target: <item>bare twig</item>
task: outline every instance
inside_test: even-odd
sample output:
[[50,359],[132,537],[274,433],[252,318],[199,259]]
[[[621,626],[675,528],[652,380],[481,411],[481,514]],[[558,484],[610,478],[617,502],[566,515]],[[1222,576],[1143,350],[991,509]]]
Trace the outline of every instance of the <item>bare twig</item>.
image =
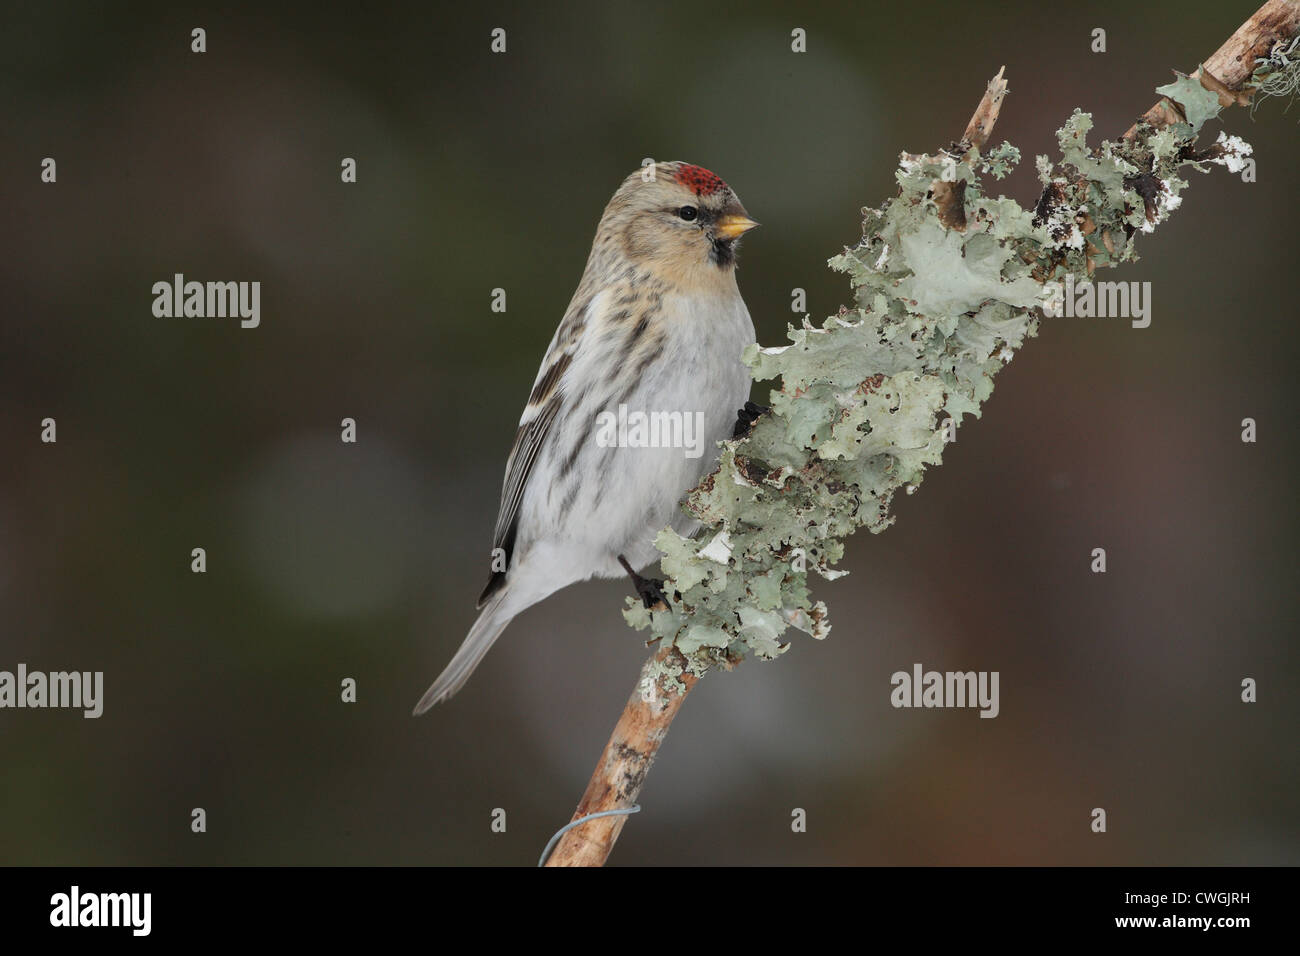
[[1000,112],[1001,106],[1007,91],[1007,84],[1004,78],[1005,67],[1004,65],[990,82],[980,103],[967,126],[962,140],[982,151],[987,143]]
[[[984,95],[969,122],[961,140],[955,147],[955,151],[965,153],[972,147],[982,151],[990,136],[998,118],[1007,90],[1004,65],[989,82]],[[931,192],[940,221],[948,229],[964,232],[966,228],[965,207],[964,197],[967,185],[965,180],[941,180],[934,181]]]
[[[1295,0],[1268,0],[1192,75],[1199,78],[1203,87],[1218,94],[1221,107],[1249,104],[1251,91],[1245,87],[1256,67],[1256,59],[1267,55],[1277,42],[1295,37],[1300,30],[1300,3]],[[1163,98],[1123,135],[1124,140],[1133,140],[1143,122],[1160,128],[1184,119],[1178,106],[1167,98]]]
[[[666,689],[663,678],[655,678],[663,663],[678,652],[672,647],[657,651],[643,666],[639,680],[615,728],[572,819],[577,820],[594,813],[629,807],[634,804],[659,748],[686,695],[699,678],[683,672],[677,679],[681,690]],[[600,866],[604,864],[627,818],[624,814],[591,820],[565,833],[547,861],[546,866]]]

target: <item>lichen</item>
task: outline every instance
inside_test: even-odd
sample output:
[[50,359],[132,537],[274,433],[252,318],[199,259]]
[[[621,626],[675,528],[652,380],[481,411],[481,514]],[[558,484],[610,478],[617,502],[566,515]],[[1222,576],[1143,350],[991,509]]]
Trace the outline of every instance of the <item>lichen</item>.
[[1057,133],[1062,156],[1055,162],[1037,157],[1043,192],[1034,208],[984,194],[981,176],[1004,177],[1021,157],[1007,142],[984,155],[963,143],[933,155],[902,155],[895,175],[900,193],[877,209],[864,209],[862,239],[828,262],[831,268],[848,276],[854,304],[816,326],[807,320],[788,329],[788,346],[749,349],[744,357],[756,381],[778,381],[769,398],[771,408],[743,438],[722,443],[718,468],[687,496],[684,506],[703,526],[693,540],[666,529],[657,537],[670,607],[651,611],[630,599],[626,619],[682,653],[654,675],[671,689],[683,669],[699,674],[746,654],[771,660],[789,649],[789,628],[823,639],[830,630],[826,606],[809,594],[809,573],[835,579],[847,536],[862,526],[877,534],[892,524],[891,501],[900,488],[911,494],[942,457],[946,434],[990,398],[995,376],[1037,331],[1050,288],[1067,276],[1088,280],[1097,268],[1135,260],[1134,238],[1162,222],[1180,203],[1182,167],[1246,155],[1240,140],[1195,152],[1196,133],[1219,112],[1218,96],[1182,74],[1159,92],[1177,104],[1185,121],[1162,128],[1141,124],[1131,139],[1087,145],[1092,116],[1076,110]]
[[1251,103],[1251,113],[1252,119],[1260,103],[1271,97],[1284,97],[1288,100],[1286,110],[1290,108],[1291,103],[1300,91],[1300,37],[1293,37],[1289,41],[1281,40],[1274,44],[1268,56],[1257,59],[1251,83],[1254,90],[1254,96]]

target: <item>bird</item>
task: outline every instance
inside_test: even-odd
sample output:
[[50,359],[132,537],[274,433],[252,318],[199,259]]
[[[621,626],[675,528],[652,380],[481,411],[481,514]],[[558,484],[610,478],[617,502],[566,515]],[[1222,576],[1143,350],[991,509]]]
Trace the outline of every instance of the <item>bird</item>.
[[491,576],[476,605],[480,613],[452,659],[415,707],[418,716],[459,691],[514,616],[571,583],[628,574],[647,607],[664,598],[658,582],[637,573],[659,556],[653,540],[667,526],[689,537],[699,526],[678,503],[715,465],[717,442],[737,435],[759,407],[747,402],[752,379],[741,355],[755,339],[755,329],[735,278],[740,237],[757,226],[731,187],[715,173],[695,164],[675,161],[646,164],[626,177],[603,211],[581,279],[541,361],[507,462],[493,540]]

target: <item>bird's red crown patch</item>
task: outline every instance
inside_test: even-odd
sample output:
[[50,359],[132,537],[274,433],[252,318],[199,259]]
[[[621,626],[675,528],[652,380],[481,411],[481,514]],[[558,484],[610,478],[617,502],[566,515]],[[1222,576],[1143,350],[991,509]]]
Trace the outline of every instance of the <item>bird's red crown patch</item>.
[[677,182],[688,187],[697,195],[708,195],[728,187],[726,183],[714,173],[697,165],[689,164],[683,164],[679,169],[675,177]]

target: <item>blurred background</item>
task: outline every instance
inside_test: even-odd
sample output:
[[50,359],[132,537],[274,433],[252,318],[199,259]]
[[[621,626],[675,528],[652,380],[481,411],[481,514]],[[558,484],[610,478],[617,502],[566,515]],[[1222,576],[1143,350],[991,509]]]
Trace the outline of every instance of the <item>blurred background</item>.
[[[996,131],[1026,157],[1015,177],[989,187],[1030,204],[1038,194],[1033,162],[1075,105],[1094,112],[1098,137],[1122,133],[1178,69],[1194,70],[1256,6],[1175,0],[1078,5],[926,3],[527,5],[368,5],[336,12],[303,2],[239,15],[220,5],[11,4],[0,30],[0,441],[0,669],[104,671],[104,717],[54,710],[0,710],[0,862],[12,864],[530,864],[575,806],[647,652],[621,618],[624,582],[575,585],[519,617],[460,696],[419,720],[409,710],[464,637],[485,578],[504,461],[540,358],[579,278],[598,217],[615,186],[646,157],[695,161],[723,175],[764,227],[745,240],[739,280],[763,344],[783,344],[796,286],[818,322],[851,297],[824,261],[860,236],[860,208],[891,197],[898,151],[930,151],[959,137],[989,78],[1005,63],[1011,91]],[[1295,498],[1296,235],[1299,111],[1274,101],[1224,120],[1255,147],[1259,181],[1192,172],[1184,206],[1140,247],[1142,262],[1102,278],[1153,283],[1150,329],[1116,319],[1050,320],[998,379],[995,394],[883,535],[852,538],[840,581],[814,583],[834,626],[823,644],[799,635],[784,658],[709,676],[685,704],[611,861],[615,864],[1256,864],[1297,862]],[[891,709],[889,676],[913,665],[1001,672],[1001,714]],[[261,281],[261,324],[153,317],[151,285],[180,271],[189,279]],[[1108,573],[1089,572],[1092,548],[1107,548]],[[1243,677],[1259,681],[1259,703],[1240,702]],[[1090,832],[1091,808],[1108,810],[1108,833]],[[1241,443],[1242,418],[1258,420],[1259,443]],[[358,182],[340,183],[342,157],[357,159]],[[342,418],[356,418],[358,443],[339,441]],[[57,159],[57,185],[38,179],[45,156]],[[44,417],[57,419],[57,445],[39,441]],[[190,53],[192,28],[207,30],[207,53]],[[192,548],[207,549],[207,573],[190,572]],[[207,834],[190,832],[193,807],[207,810]],[[507,30],[507,53],[489,52],[494,27]],[[357,703],[339,702],[345,677],[358,681]],[[790,52],[792,29],[807,30],[807,53]],[[808,832],[791,833],[792,809],[807,811]],[[507,312],[490,311],[492,289],[507,290]],[[1096,27],[1107,30],[1107,53],[1090,52]],[[507,810],[506,833],[490,831],[493,809]]]

